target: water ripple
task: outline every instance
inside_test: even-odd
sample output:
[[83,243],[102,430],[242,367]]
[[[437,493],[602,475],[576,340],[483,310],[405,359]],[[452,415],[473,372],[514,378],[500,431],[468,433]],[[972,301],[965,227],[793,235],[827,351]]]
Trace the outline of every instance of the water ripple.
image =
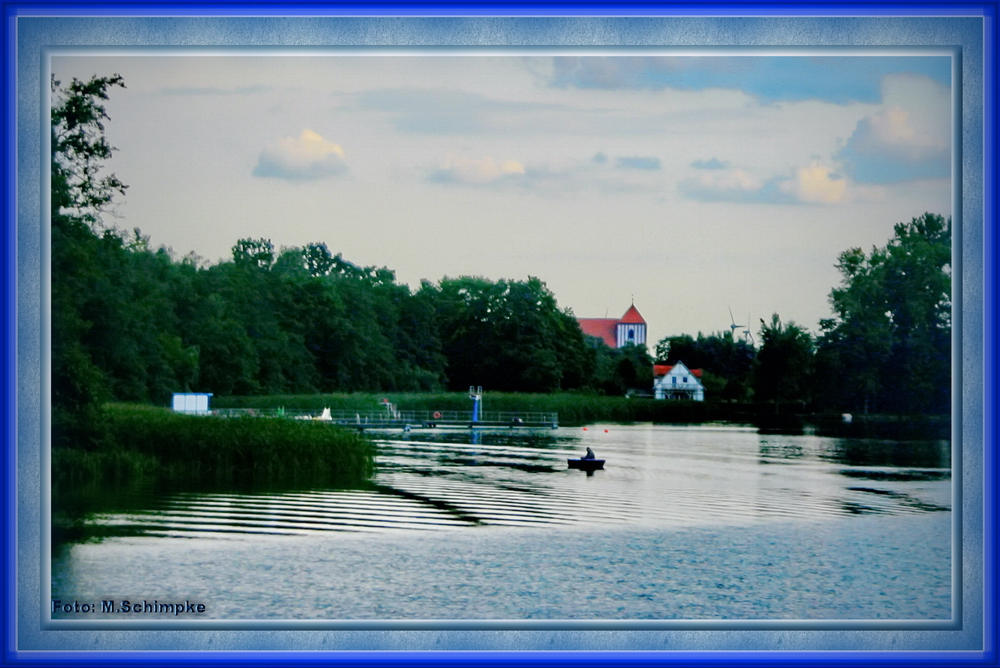
[[[845,468],[842,463],[827,461],[821,441],[768,436],[766,441],[748,431],[661,430],[644,441],[620,426],[613,434],[536,439],[521,446],[507,433],[499,444],[455,443],[453,433],[441,442],[430,440],[379,440],[375,484],[367,490],[301,490],[269,494],[181,493],[167,496],[154,508],[94,516],[90,523],[109,532],[171,536],[254,534],[309,535],[332,532],[441,531],[479,526],[614,525],[686,526],[704,524],[744,524],[791,519],[815,520],[865,514],[912,514],[949,511],[949,471],[884,467],[871,469]],[[590,476],[566,468],[566,458],[578,456],[583,446],[591,443],[607,454],[607,468]]]

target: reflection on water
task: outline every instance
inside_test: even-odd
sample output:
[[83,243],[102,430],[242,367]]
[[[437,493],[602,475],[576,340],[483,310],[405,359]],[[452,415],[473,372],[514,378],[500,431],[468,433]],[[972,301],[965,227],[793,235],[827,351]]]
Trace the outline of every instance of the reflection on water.
[[[370,488],[350,490],[318,489],[151,493],[136,494],[132,506],[123,501],[90,516],[87,523],[95,535],[219,536],[238,534],[320,534],[339,531],[380,532],[397,530],[452,531],[473,527],[504,526],[606,525],[645,527],[744,525],[787,519],[817,520],[856,515],[908,515],[946,511],[951,508],[950,447],[945,441],[904,442],[761,434],[754,429],[729,426],[676,427],[647,425],[592,425],[589,429],[529,430],[427,430],[370,434],[378,443],[377,474]],[[567,468],[567,459],[580,457],[589,445],[607,464],[592,474]]]

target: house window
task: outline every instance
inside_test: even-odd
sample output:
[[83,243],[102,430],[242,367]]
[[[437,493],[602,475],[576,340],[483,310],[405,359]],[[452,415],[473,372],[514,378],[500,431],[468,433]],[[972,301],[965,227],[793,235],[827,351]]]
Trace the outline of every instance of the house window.
[[678,380],[677,377],[672,377],[672,381],[674,385],[676,385]]
[[683,380],[684,383],[687,383],[688,381],[688,377],[684,377]]

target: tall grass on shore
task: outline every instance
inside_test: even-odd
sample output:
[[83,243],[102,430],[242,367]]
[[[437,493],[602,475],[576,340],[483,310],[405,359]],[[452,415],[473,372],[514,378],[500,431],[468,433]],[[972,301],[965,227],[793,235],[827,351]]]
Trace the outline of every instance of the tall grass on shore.
[[164,481],[177,480],[213,483],[238,482],[321,482],[342,485],[365,482],[374,471],[374,448],[369,441],[357,433],[334,426],[307,421],[259,418],[230,418],[180,414],[164,408],[118,404],[104,408],[105,434],[95,448],[56,447],[52,451],[52,476],[55,483],[101,479],[119,481],[146,477]]
[[358,433],[322,423],[272,418],[229,418],[178,414],[168,409],[115,403],[104,407],[93,419],[93,437],[76,442],[55,438],[51,453],[52,489],[52,539],[54,548],[118,534],[124,529],[88,521],[92,514],[128,512],[154,507],[162,495],[184,491],[260,493],[309,488],[365,488],[374,470],[374,445]]

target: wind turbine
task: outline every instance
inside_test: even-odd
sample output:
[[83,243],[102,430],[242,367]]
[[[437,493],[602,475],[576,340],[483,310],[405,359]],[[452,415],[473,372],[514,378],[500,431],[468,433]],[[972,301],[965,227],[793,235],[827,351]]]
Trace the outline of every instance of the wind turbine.
[[734,319],[732,311],[730,306],[729,310],[731,318],[731,335],[734,341],[736,340],[735,332],[738,328],[742,327],[746,327],[749,325],[743,325],[735,323],[735,319]]
[[[749,341],[752,347],[755,343],[752,333],[748,323],[747,328],[743,332],[745,337],[745,341]],[[750,319],[750,315],[748,311],[748,322],[749,324]]]

